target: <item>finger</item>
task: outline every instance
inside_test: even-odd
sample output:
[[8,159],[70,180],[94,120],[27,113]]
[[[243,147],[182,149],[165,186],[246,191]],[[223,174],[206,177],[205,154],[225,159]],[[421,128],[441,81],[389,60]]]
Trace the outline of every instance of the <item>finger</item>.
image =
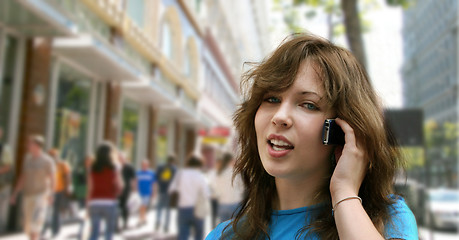
[[336,118],[335,121],[341,128],[345,134],[345,144],[347,144],[353,146],[357,146],[355,135],[353,128],[345,121],[339,118]]

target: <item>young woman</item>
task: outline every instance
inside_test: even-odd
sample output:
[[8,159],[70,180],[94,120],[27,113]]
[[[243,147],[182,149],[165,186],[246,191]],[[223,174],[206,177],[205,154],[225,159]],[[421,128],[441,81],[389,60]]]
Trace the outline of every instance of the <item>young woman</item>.
[[[243,85],[246,90],[243,103],[234,116],[235,126],[239,134],[240,151],[235,168],[235,174],[241,174],[246,190],[242,205],[233,220],[221,224],[208,235],[207,239],[387,239],[418,239],[415,218],[402,198],[393,195],[392,184],[396,169],[403,165],[397,149],[390,144],[390,139],[386,132],[381,106],[365,71],[350,52],[323,39],[310,35],[298,34],[283,43],[272,55],[250,71],[244,76]],[[331,146],[322,144],[322,132],[324,120],[334,118],[345,134],[345,146]]]
[[123,187],[123,183],[119,169],[117,167],[117,151],[111,143],[106,142],[98,146],[95,160],[91,167],[88,182],[88,204],[91,223],[91,232],[90,239],[95,240],[99,238],[100,224],[102,220],[105,221],[105,239],[108,240],[112,239],[116,226],[118,217],[118,208],[117,199],[121,192]]

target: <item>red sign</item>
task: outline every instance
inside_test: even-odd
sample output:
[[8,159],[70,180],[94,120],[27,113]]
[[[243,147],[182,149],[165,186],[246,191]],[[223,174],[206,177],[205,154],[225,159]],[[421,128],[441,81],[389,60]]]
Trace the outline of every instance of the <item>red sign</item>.
[[204,129],[199,130],[199,135],[205,137],[203,136],[220,137],[226,137],[230,136],[230,129],[226,127],[215,127],[213,128],[212,128],[207,131]]

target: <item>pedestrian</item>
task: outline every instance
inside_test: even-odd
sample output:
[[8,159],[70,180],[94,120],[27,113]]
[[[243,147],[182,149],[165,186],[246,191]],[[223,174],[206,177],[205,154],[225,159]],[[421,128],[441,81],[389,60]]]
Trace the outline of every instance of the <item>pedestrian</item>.
[[91,224],[91,229],[90,240],[97,240],[99,234],[101,221],[105,221],[105,239],[108,240],[112,239],[114,231],[115,231],[118,218],[118,205],[117,200],[123,188],[123,182],[120,172],[116,167],[117,152],[114,146],[109,142],[104,142],[98,146],[95,160],[90,169],[90,173],[88,176],[88,205]]
[[175,162],[175,156],[169,154],[166,164],[159,166],[156,171],[158,179],[158,186],[159,190],[158,193],[157,212],[156,225],[156,230],[159,230],[162,222],[162,213],[165,212],[165,219],[163,223],[164,231],[167,232],[169,231],[170,207],[169,204],[169,195],[168,190],[176,171]]
[[[246,190],[242,203],[234,219],[221,224],[208,235],[207,239],[397,239],[418,239],[415,218],[403,199],[393,194],[393,183],[395,172],[402,163],[398,149],[392,145],[390,138],[387,134],[380,102],[363,67],[349,51],[335,45],[324,39],[307,34],[295,34],[286,40],[267,58],[244,75],[242,86],[247,86],[243,102],[235,113],[234,124],[239,136],[239,148],[234,174],[241,174]],[[343,131],[344,139],[332,145],[323,144],[322,135],[325,119],[335,119],[336,123]]]
[[54,195],[54,201],[53,206],[51,210],[52,215],[51,218],[51,224],[46,223],[44,229],[43,227],[42,235],[44,235],[49,225],[51,225],[52,237],[55,238],[59,233],[61,225],[61,221],[60,217],[63,210],[69,210],[69,206],[68,203],[70,194],[71,178],[71,168],[67,162],[63,161],[59,158],[59,153],[57,149],[53,148],[48,151],[48,153],[54,161],[56,168]]
[[94,156],[90,154],[85,157],[84,162],[83,164],[78,164],[75,168],[72,173],[73,193],[73,198],[77,201],[80,208],[84,208],[86,207],[87,195],[87,190],[88,174],[91,170],[91,167],[94,160]]
[[134,168],[128,161],[126,154],[124,152],[120,152],[118,157],[121,164],[121,172],[124,184],[124,187],[119,198],[119,205],[121,214],[120,214],[122,222],[122,229],[127,229],[129,220],[129,210],[127,204],[130,195],[133,190],[136,190],[136,186],[137,182],[136,177],[136,173]]
[[156,176],[154,172],[150,169],[149,160],[143,160],[141,164],[141,170],[137,171],[138,192],[142,200],[142,203],[139,210],[139,218],[138,227],[142,226],[146,224],[146,214],[150,206],[153,196],[157,194],[155,193],[156,185]]
[[230,219],[231,219],[233,214],[237,209],[242,199],[243,190],[243,186],[242,181],[239,175],[235,175],[233,181],[233,169],[234,161],[232,154],[228,153],[225,153],[222,158],[215,180],[216,189],[216,193],[219,205],[218,214],[221,223]]
[[94,160],[94,158],[92,154],[86,156],[84,160],[84,164],[78,164],[72,174],[73,192],[72,197],[77,201],[79,210],[81,209],[85,209],[84,214],[79,216],[81,218],[79,219],[80,225],[79,230],[77,235],[77,239],[82,240],[86,224],[85,223],[89,216],[86,206],[87,200],[87,191],[88,191],[87,187],[89,179],[88,175],[91,171],[91,167]]
[[28,137],[27,149],[27,153],[24,160],[19,178],[15,188],[10,199],[12,205],[16,204],[17,196],[21,190],[23,194],[23,215],[24,230],[31,240],[35,240],[39,239],[43,226],[45,222],[48,205],[53,204],[53,190],[55,187],[55,165],[53,159],[43,151],[44,139],[41,135],[32,135]]
[[210,194],[208,184],[204,175],[201,170],[202,162],[197,156],[190,156],[184,169],[178,171],[171,184],[169,190],[170,194],[175,191],[179,192],[178,207],[178,240],[188,240],[190,233],[190,229],[193,228],[195,234],[194,239],[199,240],[203,239],[204,219],[202,216],[197,216],[195,211],[200,200],[208,201]]
[[216,181],[218,168],[219,170],[221,165],[221,160],[216,161],[216,162],[215,166],[210,169],[207,173],[208,180],[209,184],[211,208],[211,227],[214,228],[217,226],[217,221],[219,224],[218,217],[219,205],[217,193],[219,187]]

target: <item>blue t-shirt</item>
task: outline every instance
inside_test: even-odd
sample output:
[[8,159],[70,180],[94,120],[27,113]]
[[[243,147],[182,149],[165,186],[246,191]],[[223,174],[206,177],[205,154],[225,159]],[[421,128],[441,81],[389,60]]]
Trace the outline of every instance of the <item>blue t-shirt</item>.
[[139,170],[138,172],[137,170],[138,190],[140,195],[143,196],[151,196],[152,192],[152,187],[154,183],[156,180],[156,176],[154,172],[150,170]]
[[[274,211],[272,214],[268,232],[271,239],[282,240],[289,240],[296,239],[297,234],[302,228],[310,223],[312,215],[316,214],[322,206],[320,204],[316,205],[310,206],[295,209]],[[406,204],[403,198],[399,197],[394,204],[389,207],[389,212],[392,217],[392,222],[385,226],[385,239],[392,239],[419,240],[416,221],[413,214]],[[231,221],[227,221],[220,224],[207,236],[206,240],[213,240],[220,239],[223,230]],[[320,238],[311,234],[309,239],[314,240],[319,240]]]

